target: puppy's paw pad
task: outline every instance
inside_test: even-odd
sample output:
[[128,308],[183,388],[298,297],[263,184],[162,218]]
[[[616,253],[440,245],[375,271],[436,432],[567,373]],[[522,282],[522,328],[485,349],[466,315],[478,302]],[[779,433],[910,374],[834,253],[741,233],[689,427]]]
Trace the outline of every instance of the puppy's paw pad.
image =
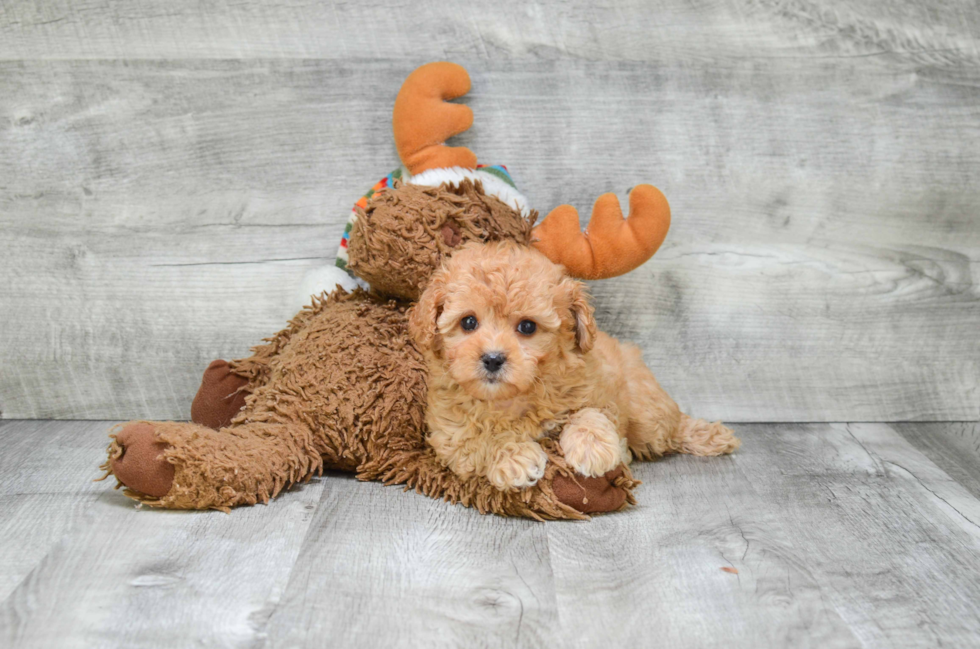
[[591,413],[582,410],[581,416],[575,417],[566,425],[560,438],[560,444],[567,462],[579,473],[588,477],[600,476],[615,468],[621,463],[628,463],[630,459],[628,448],[608,419],[599,412]]
[[504,490],[534,486],[544,475],[548,456],[536,441],[518,444],[508,444],[498,451],[488,474],[488,479],[497,489]]

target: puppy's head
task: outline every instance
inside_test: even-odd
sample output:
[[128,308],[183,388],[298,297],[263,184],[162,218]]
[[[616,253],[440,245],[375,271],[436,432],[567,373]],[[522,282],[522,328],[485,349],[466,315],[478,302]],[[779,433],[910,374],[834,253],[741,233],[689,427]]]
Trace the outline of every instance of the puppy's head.
[[527,392],[534,384],[558,371],[562,363],[574,362],[577,357],[591,349],[597,332],[592,310],[583,284],[567,276],[561,266],[555,264],[533,248],[508,241],[485,244],[468,244],[453,255],[432,277],[421,297],[410,313],[410,328],[416,343],[473,398],[485,400],[508,399]]

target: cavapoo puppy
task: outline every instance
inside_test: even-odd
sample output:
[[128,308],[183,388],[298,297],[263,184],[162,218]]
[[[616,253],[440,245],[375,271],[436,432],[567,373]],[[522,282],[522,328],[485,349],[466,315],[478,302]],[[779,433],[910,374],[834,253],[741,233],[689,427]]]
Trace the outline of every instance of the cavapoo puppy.
[[484,476],[500,490],[530,486],[543,476],[547,457],[536,439],[556,433],[568,464],[584,476],[599,476],[630,460],[631,454],[643,459],[679,452],[705,456],[731,453],[740,442],[723,424],[696,420],[682,414],[642,361],[640,350],[598,331],[584,284],[567,276],[564,270],[535,249],[507,241],[485,244],[470,244],[455,252],[435,274],[410,314],[411,332],[429,364],[427,424],[428,441],[444,464],[461,477]]

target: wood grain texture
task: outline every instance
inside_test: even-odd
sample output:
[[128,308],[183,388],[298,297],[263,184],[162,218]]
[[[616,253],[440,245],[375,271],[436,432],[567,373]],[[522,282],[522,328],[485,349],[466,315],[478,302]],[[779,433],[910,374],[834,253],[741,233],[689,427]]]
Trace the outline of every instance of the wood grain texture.
[[4,600],[47,554],[58,541],[75,527],[91,506],[106,490],[106,484],[93,482],[101,473],[97,468],[100,462],[98,450],[105,449],[108,424],[104,422],[0,422],[0,506],[0,601]]
[[865,646],[971,646],[980,638],[980,595],[976,576],[980,570],[980,528],[976,528],[978,500],[888,426],[881,424],[840,424],[797,426],[775,424],[740,427],[739,432],[754,443],[745,444],[736,461],[759,493],[781,516],[789,535],[794,538],[822,592]]
[[0,423],[0,508],[0,645],[7,647],[151,647],[164,646],[277,647],[369,646],[604,647],[625,645],[674,647],[879,647],[974,646],[980,637],[980,498],[908,440],[929,437],[931,453],[980,463],[977,446],[957,441],[964,430],[957,424],[910,424],[897,428],[879,424],[741,424],[735,428],[745,444],[735,456],[711,459],[680,456],[633,466],[644,483],[638,490],[639,506],[581,523],[542,523],[498,518],[340,474],[330,474],[263,506],[235,509],[230,515],[141,509],[104,483],[91,484],[91,457],[101,455],[109,422],[15,422]]
[[975,497],[980,498],[980,422],[962,422],[954,424],[894,424],[893,428],[917,449]]
[[[462,139],[489,161],[507,161],[534,204],[544,209],[567,200],[584,212],[598,193],[653,180],[671,197],[676,224],[658,257],[631,275],[594,285],[601,324],[611,332],[641,344],[660,379],[682,404],[702,416],[732,420],[965,419],[980,417],[980,354],[974,334],[980,311],[976,279],[980,234],[976,218],[980,92],[944,81],[883,73],[880,61],[856,59],[843,64],[779,62],[760,68],[735,62],[709,72],[575,61],[473,64],[478,125]],[[285,323],[287,295],[306,269],[327,262],[352,197],[396,164],[386,124],[392,95],[408,65],[287,62],[2,64],[8,124],[0,133],[0,218],[5,235],[0,409],[8,416],[185,418],[203,367],[214,357],[236,357]]]
[[188,639],[215,646],[244,646],[254,641],[277,601],[310,522],[324,483],[316,482],[291,490],[271,507],[243,508],[234,517],[214,512],[149,511],[142,510],[107,483],[91,483],[111,422],[6,422],[0,429],[0,443],[15,451],[0,458],[0,483],[5,504],[11,492],[19,492],[21,507],[5,510],[0,528],[0,582],[3,604],[0,608],[0,645],[6,647],[187,646]]
[[931,63],[976,62],[980,19],[971,0],[880,2],[873,0],[739,0],[723,3],[699,3],[688,0],[562,1],[503,0],[491,3],[342,3],[283,0],[220,1],[203,4],[187,0],[149,0],[135,5],[117,0],[4,0],[0,5],[0,59],[239,59],[244,58],[413,59],[419,62],[436,59],[529,57],[648,61],[667,56],[682,59],[726,58],[734,54],[750,56],[807,55],[874,56],[893,53]]
[[[673,647],[858,647],[862,645],[825,596],[812,573],[807,555],[782,528],[778,510],[760,496],[738,466],[740,457],[725,458],[674,457],[660,462],[633,465],[638,478],[644,481],[639,506],[621,516],[601,517],[583,526],[548,526],[548,534],[564,631],[576,647],[651,645]],[[750,434],[743,440],[754,446],[755,436]]]
[[758,0],[706,4],[677,0],[618,3],[499,3],[489,6],[226,2],[124,3],[84,0],[77,2],[4,2],[0,10],[0,417],[185,418],[202,370],[213,357],[237,357],[284,325],[290,293],[307,269],[329,262],[352,200],[396,165],[389,124],[391,101],[402,79],[416,64],[434,58],[455,58],[471,70],[476,125],[460,139],[486,162],[508,164],[533,206],[543,211],[565,201],[577,206],[585,219],[596,195],[649,181],[661,187],[673,205],[674,227],[658,257],[631,275],[594,285],[601,326],[640,345],[664,385],[689,411],[730,421],[971,420],[980,418],[980,289],[976,288],[980,258],[980,7],[964,0],[913,2]]
[[289,584],[268,628],[269,647],[309,646],[328,638],[333,646],[410,647],[545,646],[562,632],[550,562],[546,527],[531,521],[482,516],[476,512],[375,483],[361,484],[349,477],[332,479],[324,493]]

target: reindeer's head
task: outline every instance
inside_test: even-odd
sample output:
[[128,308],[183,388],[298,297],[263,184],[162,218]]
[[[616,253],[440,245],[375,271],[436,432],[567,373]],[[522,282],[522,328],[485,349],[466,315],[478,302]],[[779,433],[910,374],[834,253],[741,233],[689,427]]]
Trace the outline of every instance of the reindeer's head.
[[568,204],[557,207],[532,231],[537,214],[526,208],[526,202],[505,175],[477,169],[476,156],[466,147],[447,147],[444,141],[472,126],[473,112],[466,106],[446,102],[468,92],[471,80],[462,66],[443,62],[424,65],[407,77],[396,99],[393,117],[394,140],[407,173],[406,180],[373,195],[363,208],[359,208],[351,231],[348,253],[350,270],[383,293],[406,299],[417,299],[432,273],[454,249],[466,242],[510,239],[535,246],[554,262],[562,264],[572,277],[598,279],[621,275],[641,265],[655,253],[667,234],[671,212],[664,196],[651,185],[638,185],[630,192],[630,215],[624,219],[615,194],[604,194],[596,201],[588,228],[581,232],[576,209]]

